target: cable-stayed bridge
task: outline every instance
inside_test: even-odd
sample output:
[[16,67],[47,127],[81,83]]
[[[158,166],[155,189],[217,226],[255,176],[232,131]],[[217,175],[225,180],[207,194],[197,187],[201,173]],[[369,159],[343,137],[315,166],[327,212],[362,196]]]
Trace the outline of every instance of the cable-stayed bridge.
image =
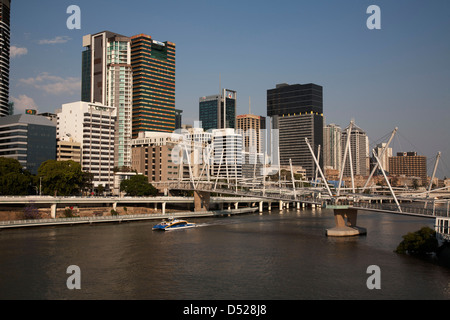
[[[342,187],[343,174],[346,160],[351,162],[350,136],[353,120],[347,129],[348,133],[339,179],[337,187],[329,184],[323,173],[319,164],[318,157],[314,153],[309,141],[304,139],[316,164],[316,177],[315,181],[295,180],[291,162],[291,181],[274,181],[265,176],[249,178],[243,178],[235,176],[205,176],[201,174],[196,178],[190,170],[190,178],[158,183],[154,184],[159,188],[166,190],[181,190],[194,192],[196,211],[208,210],[210,194],[258,198],[262,201],[279,201],[279,207],[283,208],[283,204],[295,203],[297,207],[307,205],[326,207],[334,210],[336,221],[336,227],[329,230],[328,235],[352,235],[366,233],[362,228],[358,228],[356,224],[357,210],[381,212],[431,218],[442,217],[449,217],[450,187],[432,190],[432,182],[434,178],[441,154],[438,152],[430,184],[425,192],[418,192],[404,188],[393,188],[389,180],[380,160],[388,148],[397,131],[396,127],[378,155],[372,152],[377,162],[373,168],[363,188],[355,188],[353,173],[351,169],[351,186],[346,188]],[[387,187],[369,185],[376,170],[382,171]],[[208,172],[206,161],[201,172]]]

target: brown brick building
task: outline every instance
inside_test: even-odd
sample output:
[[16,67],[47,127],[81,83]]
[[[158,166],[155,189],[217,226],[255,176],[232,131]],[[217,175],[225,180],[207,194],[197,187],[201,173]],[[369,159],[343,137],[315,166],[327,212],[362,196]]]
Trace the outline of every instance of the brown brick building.
[[389,172],[391,176],[399,175],[403,175],[407,177],[416,177],[420,178],[422,185],[427,185],[427,160],[425,156],[418,156],[416,152],[400,152],[395,156],[389,158]]
[[172,159],[172,153],[173,149],[178,143],[170,133],[154,132],[140,132],[138,139],[133,139],[132,146],[132,168],[138,172],[147,176],[150,183],[155,182],[174,180],[178,179],[180,172],[180,168],[175,159]]

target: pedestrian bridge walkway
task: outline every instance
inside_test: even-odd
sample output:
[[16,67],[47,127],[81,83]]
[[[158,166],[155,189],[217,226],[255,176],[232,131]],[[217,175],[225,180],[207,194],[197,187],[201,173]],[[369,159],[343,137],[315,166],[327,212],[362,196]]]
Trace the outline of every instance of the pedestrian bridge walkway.
[[264,199],[278,201],[300,202],[309,204],[322,205],[325,200],[320,198],[320,188],[312,189],[305,189],[301,192],[295,192],[291,189],[287,188],[271,188],[266,189],[262,187],[256,188],[253,185],[251,189],[244,184],[240,183],[237,185],[223,184],[223,183],[218,186],[214,182],[200,181],[195,184],[191,182],[183,181],[172,181],[168,182],[154,183],[159,188],[171,190],[178,190],[215,193],[225,195],[237,196]]
[[360,202],[356,202],[350,207],[357,209],[369,211],[375,211],[388,213],[399,214],[414,216],[429,218],[444,217],[449,217],[449,208],[437,208],[434,206],[431,208],[424,208],[424,206],[417,205],[400,204],[401,212],[396,204],[388,203],[374,203]]

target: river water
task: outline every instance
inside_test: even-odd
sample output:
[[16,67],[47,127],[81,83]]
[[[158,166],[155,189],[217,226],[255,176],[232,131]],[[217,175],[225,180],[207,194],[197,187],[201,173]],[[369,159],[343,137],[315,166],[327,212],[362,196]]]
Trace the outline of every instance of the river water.
[[[169,232],[155,232],[150,229],[157,221],[128,223],[7,230],[0,231],[0,299],[102,299],[229,300],[370,299],[450,299],[450,269],[432,262],[393,253],[405,233],[416,231],[426,225],[432,227],[435,222],[431,219],[359,211],[357,225],[367,228],[367,235],[349,238],[330,238],[325,235],[325,229],[334,226],[333,211],[325,209],[292,209],[281,213],[277,211],[228,217],[190,219],[200,225],[196,228]],[[66,269],[73,265],[79,266],[81,289],[68,290],[66,282],[71,275]],[[368,289],[367,280],[371,276],[366,269],[373,264],[379,267],[381,289]]]

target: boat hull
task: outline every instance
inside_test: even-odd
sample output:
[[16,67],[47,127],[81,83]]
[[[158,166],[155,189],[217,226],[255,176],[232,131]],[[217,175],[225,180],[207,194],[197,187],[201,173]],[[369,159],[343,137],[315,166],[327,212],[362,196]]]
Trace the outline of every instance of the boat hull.
[[194,223],[189,223],[185,221],[181,221],[175,220],[177,221],[165,222],[161,223],[153,227],[152,230],[159,231],[169,231],[185,229],[192,228],[196,226],[196,224]]
[[185,229],[192,228],[196,226],[197,225],[191,224],[189,224],[189,225],[173,227],[153,227],[153,230],[158,231],[169,231]]

